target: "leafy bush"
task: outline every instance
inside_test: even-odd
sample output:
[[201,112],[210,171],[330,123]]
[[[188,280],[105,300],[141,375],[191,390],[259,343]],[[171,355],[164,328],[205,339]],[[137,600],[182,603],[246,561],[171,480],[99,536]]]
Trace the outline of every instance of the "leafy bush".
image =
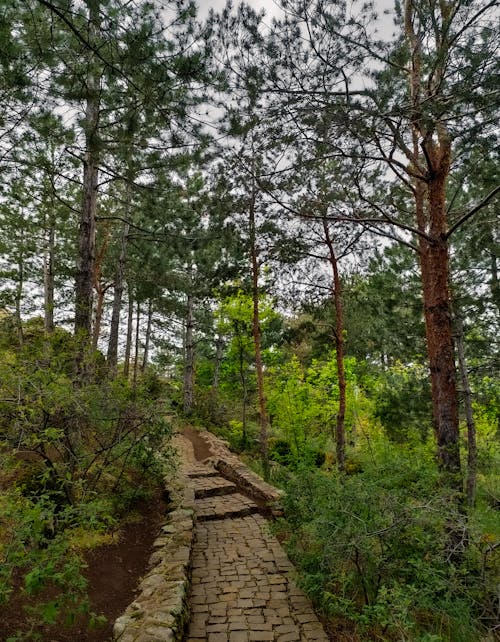
[[[466,520],[438,483],[434,465],[423,446],[419,450],[405,451],[387,445],[377,452],[377,462],[363,461],[363,472],[345,477],[331,475],[304,467],[288,479],[284,503],[286,520],[281,526],[290,536],[288,543],[289,552],[298,567],[302,585],[328,615],[350,619],[365,640],[476,642],[481,638],[482,618],[494,612],[492,587],[493,559],[484,564],[484,547],[479,534],[467,528]],[[468,545],[459,562],[450,559],[449,542],[450,525],[468,535]]]
[[[36,600],[32,617],[39,622],[53,623],[62,613],[71,618],[88,610],[81,561],[74,544],[89,540],[84,531],[91,531],[93,535],[110,531],[135,502],[142,500],[150,488],[157,486],[165,462],[157,454],[160,447],[166,452],[164,441],[170,433],[163,406],[155,396],[163,388],[156,373],[147,373],[134,388],[124,377],[109,381],[97,355],[90,355],[85,367],[87,377],[75,379],[78,348],[69,334],[59,329],[47,336],[38,322],[26,326],[24,346],[11,345],[0,337],[0,495],[0,602],[8,602],[14,577],[23,579],[25,595],[42,595],[47,588],[51,597],[49,601]],[[103,539],[93,537],[96,544]]]

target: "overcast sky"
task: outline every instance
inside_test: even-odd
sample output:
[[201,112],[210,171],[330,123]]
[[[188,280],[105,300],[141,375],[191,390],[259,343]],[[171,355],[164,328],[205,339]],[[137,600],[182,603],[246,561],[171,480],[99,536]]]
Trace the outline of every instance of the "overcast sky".
[[[373,0],[374,6],[378,14],[378,18],[376,26],[380,37],[384,38],[389,38],[391,33],[394,31],[394,27],[392,15],[385,15],[384,12],[388,11],[392,14],[394,10],[394,0]],[[251,6],[257,11],[264,9],[267,18],[271,18],[280,14],[281,10],[278,5],[274,0],[245,0],[247,4]],[[198,17],[202,19],[206,18],[211,8],[217,12],[222,10],[226,4],[226,0],[196,0],[197,4],[199,8]],[[237,6],[241,0],[233,0],[233,4]]]
[[[246,3],[251,6],[256,10],[264,9],[266,13],[266,16],[278,15],[280,11],[276,4],[273,0],[246,0]],[[199,8],[199,17],[203,18],[207,16],[210,9],[214,9],[216,11],[221,11],[224,7],[227,1],[223,0],[197,0],[197,4]],[[239,3],[239,0],[233,0],[233,3],[236,7]]]

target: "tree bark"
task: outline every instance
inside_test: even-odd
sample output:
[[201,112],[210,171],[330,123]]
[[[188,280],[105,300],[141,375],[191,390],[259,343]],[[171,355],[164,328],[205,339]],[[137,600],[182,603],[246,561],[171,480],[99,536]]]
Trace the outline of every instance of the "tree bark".
[[247,445],[247,417],[248,395],[248,390],[246,372],[244,360],[244,351],[243,346],[240,341],[239,350],[239,368],[240,380],[242,388],[242,436],[241,445],[244,449]]
[[[55,225],[52,210],[48,219],[48,226],[45,249],[43,270],[44,274],[44,323],[46,332],[51,334],[54,330],[54,294],[55,290],[54,281],[54,266],[55,244]],[[53,208],[53,201],[51,204],[51,211]]]
[[[93,283],[95,252],[96,217],[98,182],[99,148],[98,128],[100,109],[100,74],[96,64],[95,54],[89,52],[89,69],[87,77],[87,95],[85,115],[85,152],[83,164],[83,186],[78,238],[78,261],[75,285],[75,334],[82,334],[86,341],[90,339],[92,318]],[[96,42],[100,31],[100,0],[85,0],[89,13],[89,38],[90,42]]]
[[133,389],[136,390],[137,386],[139,363],[140,339],[140,326],[141,308],[140,303],[138,300],[136,308],[135,342],[134,349],[133,379]]
[[335,332],[336,362],[339,392],[339,406],[336,421],[335,437],[337,466],[340,472],[345,472],[345,422],[346,400],[346,383],[344,363],[344,327],[342,293],[342,287],[338,267],[338,263],[327,220],[324,216],[322,221],[325,241],[327,245],[329,253],[329,261],[332,269],[333,283],[333,301],[335,312]]
[[[432,402],[434,426],[438,451],[438,459],[440,467],[443,471],[454,476],[460,474],[459,428],[458,402],[452,328],[451,299],[449,288],[449,265],[448,248],[444,236],[446,227],[442,215],[438,210],[444,207],[443,198],[438,196],[436,186],[426,188],[422,182],[415,187],[415,200],[418,219],[422,219],[418,226],[422,231],[426,229],[425,207],[429,212],[431,242],[423,237],[419,237],[419,258],[420,262],[427,350],[431,381]],[[427,191],[427,205],[423,197]],[[444,196],[444,182],[442,186]]]
[[185,349],[184,358],[184,376],[183,399],[183,408],[185,416],[189,416],[193,413],[194,397],[194,340],[193,331],[194,327],[193,306],[193,298],[191,294],[187,294],[186,308],[185,335],[184,345]]
[[[406,38],[410,47],[411,59],[409,70],[409,85],[412,107],[410,118],[413,152],[411,162],[417,227],[421,233],[418,239],[428,360],[430,370],[434,424],[440,470],[449,476],[451,485],[461,493],[458,397],[456,387],[456,372],[453,343],[451,298],[449,288],[450,275],[447,236],[446,185],[451,163],[451,142],[445,125],[438,121],[430,124],[423,116],[424,92],[438,92],[445,72],[447,37],[443,32],[440,42],[440,51],[436,52],[437,62],[431,82],[425,83],[422,76],[422,42],[423,34],[415,30],[416,10],[413,0],[405,0],[404,22]],[[444,1],[440,5],[444,25],[447,21],[449,6]]]
[[491,274],[490,289],[493,303],[496,307],[500,316],[500,285],[498,273],[498,259],[496,251],[497,245],[493,236],[490,232],[488,240],[489,247],[491,248],[490,269]]
[[18,271],[18,278],[15,290],[15,314],[16,328],[19,344],[22,346],[24,342],[24,335],[23,331],[21,307],[24,283],[24,251],[23,249],[25,229],[21,227],[20,234],[20,250],[18,254],[18,259],[17,263]]
[[420,244],[421,256],[421,263],[425,265],[426,278],[422,280],[423,286],[424,310],[428,354],[431,377],[433,413],[437,440],[439,462],[442,470],[455,476],[460,474],[459,430],[458,396],[456,386],[456,372],[453,340],[451,298],[448,285],[450,280],[448,248],[445,238],[446,229],[445,210],[445,180],[447,173],[441,169],[438,176],[428,182],[428,201],[431,242],[422,239]]
[[149,351],[151,335],[152,324],[153,310],[153,306],[151,298],[148,303],[147,321],[147,325],[146,329],[144,350],[141,371],[144,372],[148,363]]
[[220,371],[221,366],[223,357],[224,343],[222,337],[218,336],[215,341],[216,353],[215,351],[214,368],[212,382],[212,392],[215,399],[217,395],[219,385]]
[[95,308],[93,329],[92,334],[92,348],[97,351],[100,332],[103,312],[104,306],[104,300],[105,296],[106,288],[102,287],[97,287],[97,299]]
[[107,364],[111,376],[116,376],[118,359],[118,342],[120,322],[120,317],[123,293],[124,285],[125,264],[130,226],[128,223],[124,223],[122,228],[120,252],[115,272],[114,285],[114,294],[107,355]]
[[100,334],[104,306],[104,302],[106,293],[112,284],[110,283],[106,284],[103,280],[102,273],[102,267],[108,248],[110,235],[109,228],[106,226],[103,241],[101,247],[97,253],[94,263],[93,278],[93,286],[97,294],[97,299],[95,308],[93,329],[92,332],[92,348],[97,351]]
[[125,377],[129,378],[130,368],[130,363],[132,343],[133,327],[133,316],[134,304],[132,292],[130,285],[128,287],[128,307],[127,330],[125,351],[124,360],[124,366],[123,373]]
[[259,406],[260,444],[261,456],[264,478],[269,479],[268,433],[268,420],[264,384],[263,365],[261,349],[261,333],[259,311],[259,287],[258,282],[259,274],[258,251],[256,244],[255,204],[256,198],[255,186],[253,184],[249,208],[249,223],[250,253],[252,272],[252,290],[253,306],[252,331],[254,344],[257,387]]

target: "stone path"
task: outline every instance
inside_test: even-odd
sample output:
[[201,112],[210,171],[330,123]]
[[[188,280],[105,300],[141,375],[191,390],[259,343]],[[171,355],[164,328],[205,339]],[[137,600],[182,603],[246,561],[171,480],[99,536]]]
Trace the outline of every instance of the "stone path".
[[186,642],[262,642],[267,641],[286,642],[303,641],[328,642],[328,638],[309,601],[292,579],[293,567],[276,538],[270,534],[266,520],[259,512],[259,506],[247,497],[239,493],[237,487],[220,476],[213,467],[195,462],[184,444],[186,474],[192,479],[195,489],[195,509],[197,521],[192,566],[191,618]]

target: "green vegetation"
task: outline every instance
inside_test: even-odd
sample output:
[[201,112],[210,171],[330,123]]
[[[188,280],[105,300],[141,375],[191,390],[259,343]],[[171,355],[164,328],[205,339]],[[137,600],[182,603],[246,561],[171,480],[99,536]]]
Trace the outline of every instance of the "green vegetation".
[[70,624],[78,614],[84,614],[91,626],[100,622],[98,615],[91,613],[86,591],[86,581],[81,572],[83,567],[82,551],[86,548],[110,542],[134,507],[158,488],[163,462],[158,457],[158,448],[169,435],[169,425],[164,421],[165,410],[158,398],[158,383],[153,373],[142,378],[135,389],[122,377],[110,381],[106,378],[101,354],[95,353],[87,358],[94,374],[83,382],[75,379],[77,350],[72,336],[58,327],[50,336],[44,332],[42,319],[32,319],[23,326],[24,343],[19,346],[12,318],[5,316],[0,320],[0,435],[0,605],[7,610],[14,582],[31,601],[27,602],[29,627],[20,636],[36,639],[37,624],[50,624],[62,620]]
[[500,306],[498,198],[498,6],[494,0],[397,0],[393,2],[276,0],[272,16],[231,2],[217,14],[195,0],[0,0],[0,601],[0,609],[15,591],[36,596],[32,625],[88,610],[80,550],[110,540],[121,520],[157,477],[166,410],[219,431],[261,471],[287,490],[282,530],[307,590],[348,640],[476,642],[498,636],[498,551],[500,405],[498,333]]
[[[393,329],[393,354],[386,347],[389,364],[349,356],[349,348],[359,354],[357,322],[347,326],[348,352],[345,362],[347,393],[345,474],[337,469],[335,454],[335,418],[339,401],[335,356],[320,333],[312,332],[314,315],[324,310],[310,308],[307,315],[282,319],[280,324],[263,325],[267,405],[270,418],[269,456],[271,461],[271,481],[285,489],[284,515],[275,526],[299,572],[299,582],[322,612],[331,620],[339,639],[427,642],[476,642],[495,629],[496,621],[500,528],[498,518],[500,447],[497,429],[497,387],[489,377],[474,376],[475,406],[478,448],[477,494],[475,506],[469,510],[444,481],[436,465],[428,383],[424,367],[416,363],[404,364],[396,359],[405,328]],[[243,343],[242,331],[251,351],[251,327],[225,326],[227,347],[220,369],[217,408],[211,425],[260,472],[255,370],[247,366],[247,384],[244,392],[237,377],[239,358],[234,346]],[[198,399],[210,395],[212,359],[201,360]],[[198,421],[205,426],[210,419],[208,406],[198,406]],[[243,403],[247,406],[245,440],[239,413]],[[366,337],[361,329],[359,336],[361,346]],[[387,346],[384,335],[377,340]]]

